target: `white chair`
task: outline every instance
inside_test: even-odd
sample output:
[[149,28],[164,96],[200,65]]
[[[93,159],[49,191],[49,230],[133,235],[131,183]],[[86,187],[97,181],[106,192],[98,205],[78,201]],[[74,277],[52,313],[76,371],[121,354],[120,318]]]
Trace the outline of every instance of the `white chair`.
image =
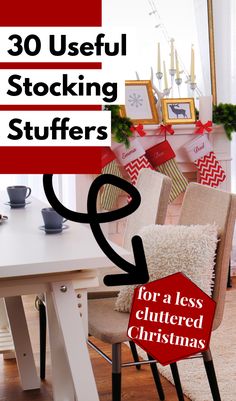
[[[140,171],[137,181],[136,186],[141,196],[141,203],[138,209],[132,214],[128,216],[123,240],[123,247],[128,250],[131,250],[131,238],[143,227],[150,224],[164,224],[166,217],[169,197],[171,189],[171,179],[168,177],[158,172],[145,168]],[[111,295],[111,288],[104,286],[103,279],[106,274],[114,274],[122,272],[116,266],[111,269],[102,269],[98,274],[100,286],[93,290],[95,292],[108,291]],[[113,287],[112,291],[118,291],[120,287]]]
[[[109,358],[90,341],[88,342],[91,347],[100,353],[112,366],[112,401],[120,401],[121,397],[121,367],[137,364],[136,367],[140,367],[141,363],[148,363],[139,361],[135,345],[130,341],[131,350],[135,361],[128,364],[121,364],[121,346],[122,342],[129,341],[126,334],[129,317],[129,313],[121,313],[114,311],[115,294],[110,292],[110,288],[100,293],[89,293],[88,314],[89,331],[90,335],[112,345],[112,359]],[[171,187],[171,182],[170,178],[149,169],[142,169],[139,175],[136,186],[141,195],[141,203],[139,207],[133,214],[128,217],[123,246],[130,251],[131,248],[131,239],[142,227],[152,224],[164,224],[166,216],[167,209]],[[152,357],[148,356],[153,375],[157,388],[160,400],[164,400],[164,395],[159,376],[156,364],[151,362]],[[102,283],[103,276],[108,273],[117,272],[115,269],[104,272],[100,279],[101,285],[99,291],[104,290]]]
[[[185,225],[210,224],[216,223],[219,228],[219,241],[216,254],[215,274],[214,287],[212,297],[216,302],[216,310],[213,325],[213,330],[217,329],[221,323],[223,315],[228,275],[229,263],[232,247],[232,243],[236,214],[236,195],[206,186],[194,183],[190,183],[188,187],[182,205],[181,212],[178,224]],[[212,357],[210,349],[200,354],[203,358],[205,368],[212,395],[213,401],[221,401],[221,398],[218,386]],[[173,377],[180,382],[176,387],[179,401],[184,401],[181,385],[178,374],[177,365]]]

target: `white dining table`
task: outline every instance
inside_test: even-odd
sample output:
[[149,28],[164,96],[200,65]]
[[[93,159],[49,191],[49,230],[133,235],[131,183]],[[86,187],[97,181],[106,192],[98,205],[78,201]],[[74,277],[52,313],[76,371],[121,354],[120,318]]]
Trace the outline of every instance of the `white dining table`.
[[[40,382],[36,369],[22,301],[21,295],[45,293],[46,301],[52,372],[53,401],[98,401],[99,399],[86,342],[87,332],[87,290],[98,285],[97,274],[97,269],[111,267],[112,263],[105,255],[96,242],[89,227],[79,223],[67,222],[69,228],[58,234],[47,234],[39,228],[43,223],[41,209],[46,205],[32,197],[24,209],[11,209],[8,205],[4,205],[6,198],[2,195],[0,199],[1,206],[0,213],[7,215],[9,220],[0,223],[0,297],[5,299],[5,303],[13,340],[20,378],[23,390],[35,389],[40,387]],[[131,255],[124,249],[111,243],[114,250],[128,260],[132,260]]]

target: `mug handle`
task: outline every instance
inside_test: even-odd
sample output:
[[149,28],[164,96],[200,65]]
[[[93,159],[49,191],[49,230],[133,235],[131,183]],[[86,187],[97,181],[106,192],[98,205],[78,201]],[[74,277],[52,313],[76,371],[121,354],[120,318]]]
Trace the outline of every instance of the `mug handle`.
[[27,187],[28,192],[29,191],[26,197],[27,198],[30,196],[31,192],[31,188],[29,187]]

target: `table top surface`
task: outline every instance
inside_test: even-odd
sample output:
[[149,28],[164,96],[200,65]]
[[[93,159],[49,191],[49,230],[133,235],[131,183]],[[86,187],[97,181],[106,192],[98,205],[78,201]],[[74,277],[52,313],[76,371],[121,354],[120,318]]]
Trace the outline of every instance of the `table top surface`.
[[[0,199],[0,213],[8,216],[8,220],[0,223],[0,278],[5,278],[52,273],[58,273],[67,271],[71,271],[113,266],[113,264],[102,251],[94,238],[89,226],[69,221],[65,223],[70,227],[59,234],[47,234],[38,228],[43,225],[41,209],[47,205],[31,197],[29,198],[30,204],[27,204],[25,208],[19,209],[13,209],[3,203],[7,201],[7,196],[1,194]],[[128,260],[132,257],[129,252],[109,241],[115,251]]]

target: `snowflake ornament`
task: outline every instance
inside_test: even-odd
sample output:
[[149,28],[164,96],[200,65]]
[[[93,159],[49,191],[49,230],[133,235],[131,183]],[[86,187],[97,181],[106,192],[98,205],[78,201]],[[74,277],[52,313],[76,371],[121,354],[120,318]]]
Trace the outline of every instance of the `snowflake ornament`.
[[129,95],[128,102],[129,102],[131,107],[135,107],[137,108],[142,106],[143,104],[143,99],[141,95],[134,93],[131,95]]

